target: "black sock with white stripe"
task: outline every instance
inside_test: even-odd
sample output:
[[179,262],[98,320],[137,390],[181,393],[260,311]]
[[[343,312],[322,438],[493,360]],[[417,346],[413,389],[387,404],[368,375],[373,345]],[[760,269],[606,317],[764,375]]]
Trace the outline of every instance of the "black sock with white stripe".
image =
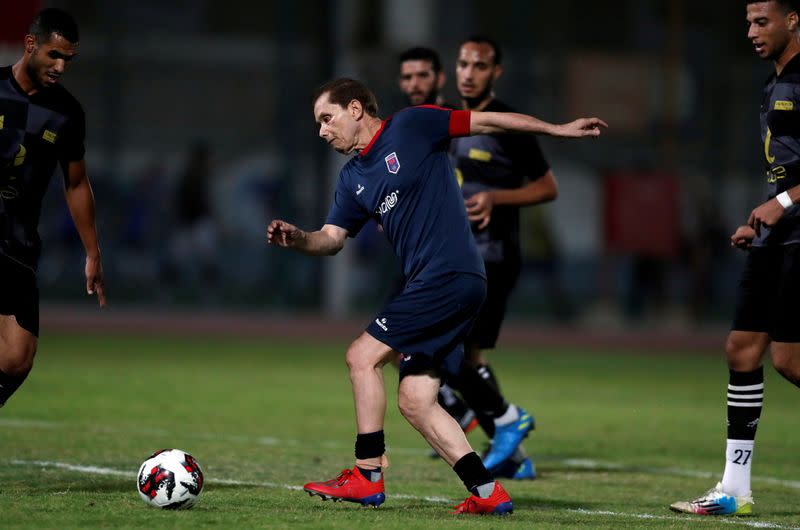
[[722,481],[723,491],[735,496],[745,496],[750,494],[751,468],[755,436],[761,413],[764,393],[763,368],[759,368],[752,372],[742,372],[730,371],[727,398],[728,424],[727,431],[726,464]]

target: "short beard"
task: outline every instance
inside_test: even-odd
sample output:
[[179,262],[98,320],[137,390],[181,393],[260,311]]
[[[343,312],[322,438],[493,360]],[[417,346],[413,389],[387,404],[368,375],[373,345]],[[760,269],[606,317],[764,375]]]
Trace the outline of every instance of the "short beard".
[[[438,102],[438,91],[434,90],[420,103],[417,105],[436,105]],[[407,103],[410,105],[414,105],[410,97],[407,97]]]
[[489,97],[490,97],[492,92],[493,87],[490,83],[483,92],[476,97],[469,98],[461,96],[467,105],[467,109],[474,109],[482,103]]
[[40,81],[37,71],[37,65],[34,60],[30,60],[26,66],[26,72],[28,77],[37,89],[43,89],[48,87]]

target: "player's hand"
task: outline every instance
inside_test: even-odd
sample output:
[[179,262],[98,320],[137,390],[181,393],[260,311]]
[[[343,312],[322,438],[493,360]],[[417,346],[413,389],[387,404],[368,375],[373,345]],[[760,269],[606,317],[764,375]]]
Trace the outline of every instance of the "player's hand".
[[91,295],[96,293],[100,307],[102,308],[106,306],[106,300],[104,292],[104,282],[102,266],[99,256],[87,256],[86,261],[85,268],[86,286],[87,294]]
[[774,226],[783,215],[785,210],[775,197],[760,205],[752,211],[748,219],[747,224],[755,230],[756,235],[759,235],[761,226],[770,227]]
[[572,138],[597,137],[601,135],[602,130],[608,127],[607,123],[596,117],[590,118],[581,118],[565,124],[557,125],[553,135],[556,136]]
[[267,226],[267,240],[268,244],[291,248],[297,245],[298,241],[302,239],[305,233],[294,225],[281,220],[274,220]]
[[745,250],[751,248],[753,239],[756,237],[755,229],[748,225],[741,225],[737,229],[731,237],[731,246]]
[[468,215],[469,222],[478,222],[478,230],[485,228],[490,222],[494,203],[492,194],[488,191],[483,191],[475,194],[465,200],[465,205]]

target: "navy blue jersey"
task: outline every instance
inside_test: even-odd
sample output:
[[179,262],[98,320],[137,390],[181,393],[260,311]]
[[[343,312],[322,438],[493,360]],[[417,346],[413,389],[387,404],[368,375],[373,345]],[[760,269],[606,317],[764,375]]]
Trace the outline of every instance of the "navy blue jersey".
[[449,272],[473,273],[485,278],[484,267],[470,230],[463,202],[447,152],[450,138],[469,134],[469,112],[453,111],[431,106],[419,106],[406,109],[386,120],[369,145],[343,167],[340,173],[333,202],[326,223],[346,229],[352,238],[371,217],[381,225],[395,253],[401,259],[403,272],[407,282],[433,278]]
[[28,96],[14,79],[11,66],[0,68],[0,252],[31,269],[36,269],[41,247],[38,228],[42,199],[58,162],[65,168],[69,162],[84,159],[85,118],[80,104],[59,84],[40,90]]
[[[760,114],[761,133],[764,151],[767,182],[767,199],[773,198],[778,194],[800,183],[800,53],[785,66],[780,75],[772,74],[765,85]],[[772,229],[761,226],[760,235],[753,242],[753,246],[767,246],[800,243],[800,206],[794,205],[788,209],[780,220]]]
[[[549,169],[536,138],[531,135],[498,134],[494,135],[478,135],[454,140],[450,146],[465,199],[486,189],[513,189],[522,187],[528,180],[535,180],[544,176]],[[478,229],[479,221],[471,224],[482,258],[488,262],[498,263],[508,260],[518,260],[520,255],[520,218],[518,206],[502,205],[493,207],[490,223],[482,229]],[[485,107],[484,112],[515,112],[512,108],[497,100],[493,100]]]

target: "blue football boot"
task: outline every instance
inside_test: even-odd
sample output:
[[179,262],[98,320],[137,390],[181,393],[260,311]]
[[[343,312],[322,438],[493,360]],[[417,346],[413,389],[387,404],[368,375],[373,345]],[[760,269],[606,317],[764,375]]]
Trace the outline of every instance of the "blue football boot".
[[513,457],[493,468],[492,475],[495,478],[506,478],[514,480],[531,480],[535,479],[537,475],[535,467],[531,459],[527,457],[520,461],[515,461]]
[[483,460],[485,466],[492,474],[494,469],[510,458],[514,454],[521,443],[535,427],[535,419],[521,408],[518,408],[519,418],[515,421],[503,426],[496,426],[495,433],[490,450],[486,455]]

